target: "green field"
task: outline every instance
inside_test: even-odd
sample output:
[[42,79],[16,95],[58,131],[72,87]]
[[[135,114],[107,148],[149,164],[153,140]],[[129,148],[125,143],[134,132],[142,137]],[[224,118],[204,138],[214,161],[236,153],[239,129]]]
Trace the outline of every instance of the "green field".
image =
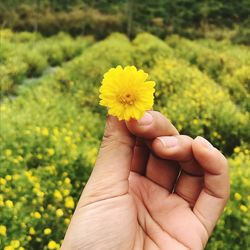
[[110,68],[119,65],[134,65],[145,70],[156,83],[155,103],[154,109],[160,111],[169,118],[181,133],[193,137],[200,135],[208,139],[228,157],[230,165],[231,179],[231,198],[206,249],[217,250],[235,250],[250,249],[250,132],[250,50],[247,46],[231,44],[228,40],[218,41],[209,39],[191,40],[174,35],[161,40],[155,36],[145,33],[139,34],[131,41],[124,35],[115,32],[105,39],[97,42],[91,37],[81,37],[73,38],[63,33],[46,38],[36,33],[21,32],[16,34],[9,30],[1,30],[0,43],[0,119],[1,124],[0,145],[0,249],[58,249],[61,243],[78,199],[93,167],[103,132],[106,110],[99,106],[98,91],[103,74]]

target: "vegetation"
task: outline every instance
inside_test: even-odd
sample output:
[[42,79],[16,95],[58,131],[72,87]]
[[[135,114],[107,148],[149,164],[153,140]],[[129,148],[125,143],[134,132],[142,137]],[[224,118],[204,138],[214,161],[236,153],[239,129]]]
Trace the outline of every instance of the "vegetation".
[[157,85],[155,109],[164,113],[180,131],[193,137],[200,135],[204,136],[220,149],[229,159],[231,174],[231,198],[207,247],[208,250],[230,249],[234,250],[247,249],[250,244],[250,171],[249,128],[250,121],[249,108],[249,78],[250,56],[249,47],[232,45],[228,40],[219,42],[211,39],[189,40],[175,35],[163,40],[147,33],[139,34],[132,42],[123,34],[116,33],[97,43],[90,37],[78,37],[74,39],[63,33],[47,38],[37,33],[15,33],[9,30],[2,30],[0,53],[1,114],[0,155],[0,206],[1,210],[0,227],[0,249],[58,249],[78,199],[93,167],[103,132],[106,110],[98,105],[98,88],[104,72],[111,67],[119,65],[134,65],[148,72]]
[[176,33],[191,38],[204,37],[213,37],[217,39],[230,38],[233,42],[238,43],[249,44],[250,38],[250,31],[249,27],[250,23],[250,4],[248,0],[240,0],[236,1],[232,0],[179,0],[175,1],[165,0],[159,0],[155,1],[147,0],[94,0],[38,0],[34,1],[30,0],[5,0],[0,3],[0,24],[2,28],[11,28],[18,31],[38,31],[46,35],[51,35],[61,31],[68,32],[74,35],[85,34],[91,34],[98,38],[103,38],[115,31],[126,33],[129,37],[133,37],[138,33],[142,31],[147,31],[163,38],[168,34]]

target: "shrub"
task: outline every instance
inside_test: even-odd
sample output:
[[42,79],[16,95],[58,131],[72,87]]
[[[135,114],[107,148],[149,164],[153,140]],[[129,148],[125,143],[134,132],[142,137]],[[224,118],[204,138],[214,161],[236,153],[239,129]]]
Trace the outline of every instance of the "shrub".
[[[4,94],[15,93],[15,98],[3,96],[0,103],[1,121],[0,146],[0,206],[1,212],[0,225],[6,227],[7,235],[0,235],[0,248],[7,246],[47,250],[49,242],[53,242],[55,248],[59,248],[79,196],[92,170],[103,133],[106,110],[99,107],[98,100],[98,88],[104,72],[119,64],[123,66],[135,64],[150,73],[150,78],[156,81],[155,108],[167,115],[181,132],[192,136],[203,135],[228,156],[231,173],[231,198],[207,247],[214,250],[230,249],[234,250],[247,249],[249,245],[249,201],[250,175],[249,132],[249,111],[247,90],[249,90],[249,63],[248,49],[243,46],[236,46],[224,41],[218,42],[210,40],[188,41],[184,39],[184,49],[182,38],[172,38],[168,41],[171,45],[172,49],[164,42],[148,34],[141,34],[132,43],[123,35],[116,33],[102,41],[94,43],[92,38],[81,38],[73,39],[64,33],[48,38],[36,38],[36,36],[25,34],[23,39],[21,34],[5,31],[3,49],[0,48],[0,84]],[[55,63],[58,67],[51,69],[40,78],[27,80],[28,64],[26,55],[30,54],[30,64],[40,68],[41,57],[46,60],[50,53],[49,49],[53,44],[62,55]],[[220,53],[240,63],[227,70],[217,63],[216,54]],[[213,51],[209,66],[202,68],[197,63],[200,56],[198,48],[202,48],[201,55]],[[218,72],[216,83],[212,78],[212,72]],[[64,61],[73,57],[72,61]],[[190,59],[195,58],[194,62]]]
[[224,90],[197,69],[179,61],[168,60],[159,61],[151,72],[151,76],[158,84],[156,94],[156,108],[160,110],[171,119],[181,132],[193,136],[202,135],[208,138],[217,146],[225,152],[230,153],[234,147],[240,143],[239,138],[245,138],[246,141],[249,138],[247,130],[249,122],[249,115],[240,112]]
[[136,65],[140,68],[150,69],[159,59],[173,56],[173,52],[171,48],[168,45],[158,38],[150,34],[146,33],[144,33],[137,35],[137,37],[133,40],[133,44],[135,47],[135,51],[133,55],[134,59]]

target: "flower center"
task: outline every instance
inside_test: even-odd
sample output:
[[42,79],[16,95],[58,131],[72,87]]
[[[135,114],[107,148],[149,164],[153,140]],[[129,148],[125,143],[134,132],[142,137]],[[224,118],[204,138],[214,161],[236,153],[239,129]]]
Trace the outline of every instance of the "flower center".
[[129,93],[124,93],[126,94],[123,94],[119,96],[119,101],[123,104],[133,105],[136,99],[135,96]]

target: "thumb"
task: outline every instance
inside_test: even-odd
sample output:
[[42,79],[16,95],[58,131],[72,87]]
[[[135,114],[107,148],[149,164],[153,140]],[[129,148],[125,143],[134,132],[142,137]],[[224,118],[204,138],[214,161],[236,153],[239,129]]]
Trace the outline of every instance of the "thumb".
[[89,195],[93,197],[97,193],[103,197],[97,197],[103,199],[112,197],[126,193],[128,190],[128,180],[131,164],[133,153],[133,149],[135,142],[135,138],[129,131],[124,121],[118,121],[117,117],[109,116],[107,118],[105,131],[95,166],[93,170],[89,180],[84,190],[84,192],[89,198]]

